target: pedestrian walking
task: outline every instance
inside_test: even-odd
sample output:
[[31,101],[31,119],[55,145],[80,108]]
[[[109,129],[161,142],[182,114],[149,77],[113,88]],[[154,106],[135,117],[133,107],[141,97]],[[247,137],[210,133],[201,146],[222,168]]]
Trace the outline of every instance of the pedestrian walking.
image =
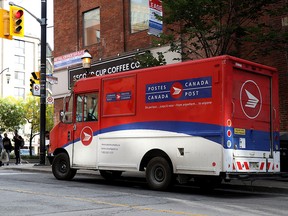
[[13,147],[11,143],[11,141],[8,137],[7,133],[4,133],[4,137],[2,141],[3,141],[3,144],[4,148],[6,151],[8,155],[8,158],[7,165],[9,165],[10,158],[10,154],[13,149]]
[[20,136],[19,135],[17,130],[15,130],[14,137],[13,136],[14,146],[14,150],[16,159],[16,163],[15,164],[17,165],[21,163],[20,152],[21,147],[25,145],[23,145],[24,141],[23,138]]

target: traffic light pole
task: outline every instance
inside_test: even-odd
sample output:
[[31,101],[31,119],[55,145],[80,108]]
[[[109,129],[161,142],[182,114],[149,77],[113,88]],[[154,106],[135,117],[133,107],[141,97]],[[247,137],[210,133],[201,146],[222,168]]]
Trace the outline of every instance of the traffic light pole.
[[47,22],[47,1],[45,0],[41,0],[41,61],[40,82],[40,165],[45,165],[45,161],[46,149],[45,143],[46,123],[46,58],[47,36],[46,32]]
[[45,0],[41,0],[41,19],[38,18],[26,9],[21,6],[17,5],[12,2],[9,2],[9,5],[21,7],[40,23],[41,27],[41,62],[40,81],[40,165],[45,165],[45,160],[46,150],[45,144],[46,122],[46,56],[47,38],[46,34],[47,20],[47,1]]

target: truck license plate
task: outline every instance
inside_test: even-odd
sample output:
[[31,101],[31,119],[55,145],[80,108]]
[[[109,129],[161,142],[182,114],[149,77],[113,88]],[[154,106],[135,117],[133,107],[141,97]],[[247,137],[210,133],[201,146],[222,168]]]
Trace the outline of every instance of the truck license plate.
[[257,169],[258,171],[259,167],[259,163],[257,162],[249,162],[249,165],[250,169]]

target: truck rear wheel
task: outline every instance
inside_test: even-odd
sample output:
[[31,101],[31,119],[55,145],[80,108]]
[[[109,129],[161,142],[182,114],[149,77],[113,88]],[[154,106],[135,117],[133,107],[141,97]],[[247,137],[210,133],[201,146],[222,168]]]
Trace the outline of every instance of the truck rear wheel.
[[167,160],[162,157],[156,157],[152,159],[151,159],[148,164],[146,170],[146,179],[148,184],[151,189],[156,190],[166,190],[172,183],[172,176],[173,178],[172,170]]
[[61,153],[57,155],[56,155],[53,161],[52,168],[53,175],[54,175],[56,179],[61,180],[71,180],[76,174],[77,170],[75,169],[71,169],[70,167],[70,163],[68,155],[65,153]]

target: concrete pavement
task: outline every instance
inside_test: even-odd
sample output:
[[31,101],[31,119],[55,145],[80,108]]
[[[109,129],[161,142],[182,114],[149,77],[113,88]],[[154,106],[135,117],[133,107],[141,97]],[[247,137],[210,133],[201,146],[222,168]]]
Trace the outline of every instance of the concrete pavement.
[[[224,182],[221,186],[221,188],[229,189],[234,190],[239,190],[259,192],[283,193],[288,194],[288,177],[276,177],[272,179],[264,179],[251,181],[241,180],[232,180],[229,182]],[[52,173],[52,169],[51,165],[40,165],[37,163],[30,163],[24,160],[23,163],[17,165],[11,162],[9,166],[5,165],[0,168],[1,169],[13,170],[17,170],[23,172],[42,172]],[[100,177],[99,171],[87,170],[78,170],[77,175],[95,175]],[[132,172],[127,172],[123,173],[123,177],[144,177],[143,173],[140,174]]]

